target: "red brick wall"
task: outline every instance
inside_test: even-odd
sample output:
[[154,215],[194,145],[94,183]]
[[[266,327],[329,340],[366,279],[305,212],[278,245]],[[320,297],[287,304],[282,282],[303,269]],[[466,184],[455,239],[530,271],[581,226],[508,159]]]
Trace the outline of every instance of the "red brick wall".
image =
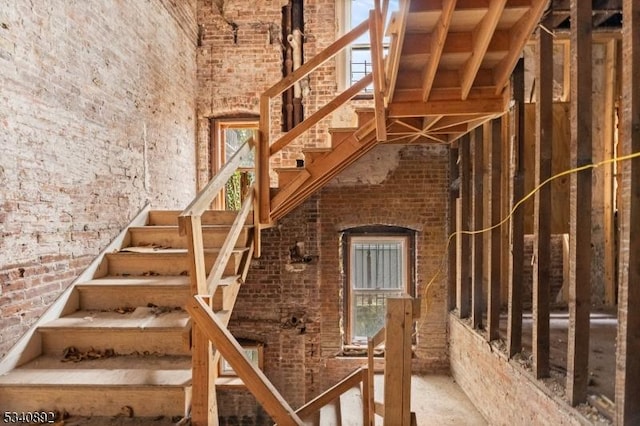
[[[340,231],[348,227],[378,224],[402,226],[417,230],[417,258],[418,296],[423,299],[423,312],[418,328],[415,371],[447,371],[448,365],[446,300],[445,279],[442,274],[426,294],[425,287],[440,266],[446,240],[447,209],[448,150],[441,146],[402,146],[384,145],[376,148],[342,173],[327,186],[279,222],[276,227],[263,231],[262,258],[253,261],[247,281],[241,289],[230,327],[236,337],[264,342],[264,371],[292,407],[297,407],[332,385],[363,363],[363,358],[341,358],[342,283],[339,247]],[[304,245],[303,253],[311,257],[310,263],[291,262],[290,249],[300,242]],[[217,394],[221,405],[233,405],[235,400],[221,391]],[[356,182],[366,168],[367,183]],[[292,326],[292,316],[302,320],[303,325]],[[242,414],[240,406],[232,415]]]
[[2,153],[0,157],[0,230],[0,358],[51,302],[148,200],[156,207],[182,207],[195,194],[194,149],[195,127],[195,0],[169,7],[159,0],[145,2],[107,1],[89,4],[83,3],[51,2],[31,8],[28,2],[17,2],[11,7],[4,7],[0,20],[0,126]]
[[533,380],[530,375],[506,359],[506,355],[487,344],[486,340],[461,320],[450,314],[449,319],[451,371],[454,378],[488,422],[493,425],[575,425],[586,424],[586,419],[578,418],[576,411],[560,398],[551,394],[544,387]]

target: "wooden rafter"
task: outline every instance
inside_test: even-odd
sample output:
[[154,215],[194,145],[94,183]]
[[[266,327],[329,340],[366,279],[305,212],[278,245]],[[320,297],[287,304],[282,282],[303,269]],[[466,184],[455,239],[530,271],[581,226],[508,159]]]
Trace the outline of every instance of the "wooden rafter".
[[461,72],[461,99],[465,100],[468,96],[483,59],[485,55],[494,32],[499,22],[502,13],[506,4],[506,0],[493,0],[490,4],[487,12],[479,24],[474,30],[474,39],[473,50],[470,56]]
[[456,0],[443,0],[442,13],[431,36],[430,49],[430,55],[423,73],[422,82],[422,98],[425,102],[429,99],[429,95],[434,81],[440,59],[446,40],[456,3]]
[[406,23],[410,2],[406,1],[401,3],[400,10],[392,16],[392,23],[389,24],[390,28],[395,28],[395,32],[393,35],[388,58],[386,64],[386,73],[389,83],[388,90],[386,94],[385,103],[388,104],[393,97],[399,69],[402,48],[404,41]]
[[383,53],[382,40],[382,13],[378,8],[370,11],[369,21],[370,27],[370,33],[371,53],[373,65],[372,69],[374,90],[374,106],[376,125],[377,140],[382,141],[386,140],[386,121],[384,99],[384,95],[386,83],[385,79]]
[[496,67],[494,70],[494,76],[496,88],[496,94],[500,93],[506,85],[525,44],[530,37],[533,30],[539,21],[545,9],[547,2],[546,0],[532,0],[531,8],[520,19],[511,29],[510,48],[508,53]]

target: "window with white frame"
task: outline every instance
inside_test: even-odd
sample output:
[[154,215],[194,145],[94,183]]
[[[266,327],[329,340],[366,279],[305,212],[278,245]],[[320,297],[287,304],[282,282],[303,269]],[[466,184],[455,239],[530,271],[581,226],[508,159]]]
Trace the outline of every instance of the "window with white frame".
[[[345,49],[344,64],[339,64],[338,68],[343,70],[339,88],[343,89],[354,84],[372,71],[371,47],[369,33],[367,32],[354,41],[349,48]],[[374,9],[374,0],[343,0],[344,4],[344,16],[341,22],[342,32],[345,33],[351,30],[369,17],[369,11]],[[389,0],[389,6],[388,17],[394,11],[398,9],[398,0]],[[389,38],[385,37],[383,41],[383,55],[386,56],[388,49]],[[371,93],[374,86],[369,86],[363,91],[366,93]]]
[[[263,369],[263,354],[262,356],[263,346],[260,344],[250,344],[246,345],[243,345],[244,354],[251,364],[252,364],[257,368],[261,370]],[[238,375],[231,366],[227,360],[222,357],[219,364],[219,370],[220,376],[234,377]]]
[[367,338],[377,333],[384,325],[386,310],[386,301],[389,296],[412,295],[413,257],[413,232],[403,228],[382,227],[376,229],[374,233],[364,232],[360,229],[345,232],[346,237],[344,246],[346,283],[345,288],[345,300],[346,344],[366,344]]

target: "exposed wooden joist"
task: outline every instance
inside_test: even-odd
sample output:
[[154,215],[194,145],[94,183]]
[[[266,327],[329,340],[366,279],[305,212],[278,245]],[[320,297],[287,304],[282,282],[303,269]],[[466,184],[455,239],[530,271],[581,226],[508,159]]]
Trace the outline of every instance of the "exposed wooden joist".
[[[622,227],[619,296],[617,349],[616,362],[616,424],[621,425],[629,425],[640,424],[640,379],[640,363],[638,357],[640,350],[640,274],[640,157],[621,164],[622,171],[623,203],[621,222]],[[625,60],[623,67],[623,77],[622,116],[620,122],[622,155],[640,152],[640,85],[637,78],[640,72],[640,3],[634,0],[624,0],[623,53]]]
[[547,4],[547,0],[532,0],[531,8],[520,19],[511,29],[511,35],[510,48],[509,52],[496,67],[494,71],[494,75],[496,88],[496,93],[500,93],[504,88],[507,83],[509,78],[520,55],[535,26],[539,21],[544,11]]
[[[410,11],[413,12],[438,12],[441,8],[441,1],[425,0],[412,0]],[[457,5],[457,9],[462,11],[471,10],[485,9],[490,5],[490,0],[458,0]],[[512,9],[521,8],[529,8],[534,0],[509,0],[508,4],[508,8]]]
[[441,101],[431,101],[427,103],[419,102],[395,102],[389,105],[388,112],[388,117],[393,118],[437,115],[464,115],[476,113],[495,114],[503,113],[506,102],[505,97],[497,97],[488,99],[477,99]]
[[461,319],[469,317],[470,312],[471,290],[471,269],[469,259],[471,259],[471,241],[470,236],[461,232],[471,230],[471,173],[472,171],[470,153],[470,137],[468,133],[463,136],[459,142],[460,164],[460,212],[461,220],[458,237],[460,240],[460,252],[457,275],[458,277],[457,300],[458,313]]
[[[471,132],[471,137],[473,148],[473,163],[472,180],[473,196],[472,231],[478,231],[483,228],[483,171],[483,156],[484,150],[483,129],[481,125]],[[473,328],[478,329],[482,328],[483,286],[483,263],[484,259],[483,246],[483,233],[475,233],[472,237],[472,302],[471,323]]]
[[[548,377],[550,370],[550,331],[549,327],[550,313],[551,249],[551,185],[545,185],[535,194],[534,205],[534,249],[533,280],[533,327],[532,336],[533,370],[536,378]],[[553,36],[545,31],[539,31],[536,53],[536,78],[537,100],[536,105],[535,182],[536,186],[552,176],[552,141],[553,117]]]
[[[487,319],[488,341],[499,339],[499,325],[501,308],[500,303],[501,281],[501,226],[491,230],[490,239],[490,253],[488,295]],[[502,169],[501,165],[502,157],[502,118],[497,118],[491,121],[491,139],[490,160],[491,164],[490,177],[490,212],[491,218],[490,222],[493,226],[501,221],[501,181]]]
[[[435,50],[433,46],[435,35],[430,33],[406,33],[402,55],[405,57],[415,55],[429,55]],[[445,55],[449,54],[470,53],[472,49],[473,41],[473,36],[471,32],[448,32],[446,36],[441,54]],[[510,33],[505,30],[496,30],[493,35],[489,44],[487,51],[492,53],[505,52],[509,51],[510,41]]]
[[[590,169],[571,175],[570,186],[570,236],[569,319],[567,365],[567,393],[570,403],[574,406],[586,400],[589,377],[588,365],[590,320],[591,290],[592,173]],[[592,7],[590,2],[571,0],[571,168],[578,167],[592,163],[592,36]]]
[[395,88],[397,80],[402,48],[404,41],[406,26],[406,22],[409,9],[409,2],[400,2],[400,10],[392,16],[392,21],[389,26],[397,29],[395,31],[392,35],[386,65],[386,74],[388,81],[388,86],[385,101],[385,105],[389,105],[394,96]]
[[456,0],[444,0],[442,6],[442,13],[431,36],[430,45],[430,55],[423,72],[422,81],[422,100],[427,102],[434,81],[440,59],[445,43],[454,9],[456,4]]
[[479,70],[489,45],[489,43],[498,24],[502,13],[506,4],[506,0],[492,0],[486,13],[482,20],[474,30],[474,38],[473,49],[461,72],[461,99],[467,99],[469,92]]
[[[511,248],[509,262],[510,271],[509,276],[508,318],[507,331],[507,347],[509,358],[522,351],[522,312],[524,247],[524,210],[520,208],[513,213],[511,220]],[[515,120],[513,124],[515,128],[515,139],[512,148],[513,156],[515,160],[514,173],[512,180],[512,206],[524,197],[524,168],[525,164],[524,153],[524,132],[525,128],[524,117],[524,60],[520,59],[514,71],[513,78],[513,95],[515,102]]]

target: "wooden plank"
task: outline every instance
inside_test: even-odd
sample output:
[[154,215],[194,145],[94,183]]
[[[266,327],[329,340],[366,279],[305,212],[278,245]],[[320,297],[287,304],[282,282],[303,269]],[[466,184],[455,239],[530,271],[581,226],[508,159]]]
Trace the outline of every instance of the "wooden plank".
[[214,425],[218,423],[217,401],[215,389],[215,379],[217,375],[217,367],[212,362],[212,349],[211,344],[204,334],[199,326],[195,325],[192,329],[192,394],[191,417],[192,424],[196,426],[203,426]]
[[385,327],[388,332],[386,337],[385,356],[384,389],[384,396],[385,412],[383,425],[388,426],[410,426],[411,359],[412,305],[410,297],[389,297],[387,301],[387,310]]
[[[608,164],[603,167],[603,183],[604,213],[603,223],[604,243],[604,268],[605,304],[611,306],[616,304],[616,242],[615,206],[614,189],[614,164]],[[612,39],[607,42],[606,47],[604,95],[604,110],[605,114],[603,128],[604,160],[615,157],[614,125],[616,89],[617,40]]]
[[[459,170],[457,162],[459,157],[459,148],[449,147],[449,172],[450,176],[449,209],[449,215],[448,234],[450,235],[456,232],[457,217],[456,210],[457,201],[459,193]],[[452,310],[456,308],[457,290],[457,270],[456,266],[457,262],[457,239],[449,243],[448,254],[448,310]]]
[[460,318],[465,318],[469,317],[471,308],[470,304],[471,298],[471,265],[469,264],[471,257],[471,237],[464,232],[471,230],[471,202],[472,198],[470,181],[472,168],[470,154],[470,136],[467,134],[461,138],[459,143],[460,161],[460,184],[461,226],[458,230],[460,239],[461,249],[460,248],[459,281],[457,295],[457,305]]
[[209,308],[208,303],[201,296],[196,296],[189,301],[186,306],[194,321],[201,329],[206,338],[213,342],[220,353],[243,381],[248,389],[262,406],[270,417],[280,425],[293,426],[302,424],[301,420],[260,369],[255,366],[247,359],[241,346],[226,327]]
[[201,216],[180,216],[181,229],[186,230],[189,258],[188,263],[190,282],[191,280],[191,294],[206,294],[206,271],[201,220]]
[[472,191],[472,229],[474,233],[472,237],[472,278],[471,282],[472,290],[472,301],[471,324],[473,328],[478,329],[482,328],[483,292],[483,234],[477,231],[482,230],[484,224],[483,221],[483,156],[484,152],[483,127],[478,127],[471,132],[471,139],[473,144]]
[[312,72],[339,52],[353,42],[367,31],[369,27],[369,22],[365,20],[346,34],[338,39],[312,58],[303,64],[296,70],[268,89],[262,95],[269,98],[275,97],[290,87],[308,74]]
[[374,106],[376,125],[377,141],[383,141],[387,139],[386,126],[386,114],[384,100],[384,95],[386,82],[383,55],[382,38],[382,18],[379,10],[370,10],[369,20],[370,26],[370,37],[374,91]]
[[[501,192],[501,218],[507,217],[511,208],[510,204],[511,166],[511,154],[510,145],[511,137],[510,132],[512,117],[510,113],[504,115],[502,121],[502,139],[504,142],[503,146],[501,163],[502,169]],[[501,270],[500,274],[501,280],[501,286],[500,297],[503,307],[507,306],[509,298],[510,266],[510,238],[511,226],[501,226],[501,238],[500,242],[501,248]]]
[[270,98],[263,94],[260,98],[260,116],[258,142],[256,148],[255,160],[256,172],[257,195],[258,215],[258,222],[255,224],[265,224],[270,222],[270,176],[269,172],[270,166],[270,123],[271,119],[270,110]]
[[389,105],[387,115],[390,118],[442,115],[464,115],[478,113],[493,114],[505,112],[506,102],[504,97],[460,100],[453,99],[434,101],[433,100],[427,103],[414,101],[400,102],[394,102]]
[[[638,355],[640,347],[640,289],[640,159],[638,157],[622,164],[622,187],[621,247],[618,325],[616,364],[616,391],[615,395],[616,415],[616,424],[621,425],[640,424],[640,366]],[[623,4],[624,21],[623,26],[623,53],[625,60],[622,79],[623,80],[622,113],[620,122],[622,155],[640,152],[640,85],[637,78],[640,72],[640,4],[636,1],[625,0]]]
[[295,413],[300,419],[306,419],[321,408],[337,398],[342,394],[360,383],[363,377],[363,369],[357,369],[342,380],[327,390],[298,409]]
[[[592,174],[591,169],[571,175],[570,220],[570,246],[569,319],[566,390],[569,401],[574,406],[586,400],[589,377],[588,364],[591,291],[591,229]],[[571,164],[572,168],[590,164],[592,160],[592,20],[591,2],[571,2],[571,140]]]
[[[500,306],[501,294],[501,226],[490,230],[490,250],[488,296],[487,319],[488,341],[499,339],[499,328],[501,305]],[[490,192],[491,196],[490,205],[491,225],[495,225],[501,221],[501,193],[502,169],[501,165],[502,161],[502,118],[497,118],[491,121],[491,137],[490,160],[491,164],[490,177]]]
[[374,383],[373,385],[374,375],[372,370],[373,358],[371,355],[372,351],[368,351],[368,367],[362,371],[362,386],[363,426],[373,426],[375,418],[374,405]]
[[[550,372],[550,331],[549,327],[550,313],[551,245],[551,221],[552,217],[551,196],[551,185],[545,185],[536,192],[534,202],[534,233],[533,298],[533,327],[532,336],[533,370],[536,378],[548,377]],[[536,114],[535,171],[535,186],[551,177],[552,173],[553,95],[553,42],[552,35],[545,31],[540,31],[538,35],[536,62],[536,87],[537,91]]]
[[538,23],[547,6],[548,0],[532,0],[530,9],[513,25],[510,31],[510,48],[508,53],[494,69],[494,75],[496,87],[496,95],[504,89],[525,45],[529,39],[535,27]]
[[[508,319],[507,330],[507,347],[509,358],[522,351],[522,314],[524,246],[524,211],[520,208],[513,213],[510,230],[511,236],[511,248],[509,262],[510,271],[509,278]],[[524,62],[522,58],[515,67],[513,78],[513,95],[515,102],[515,136],[512,147],[514,162],[514,172],[512,182],[512,206],[524,197],[524,122]]]
[[207,287],[209,291],[208,295],[214,295],[218,284],[223,275],[225,268],[233,253],[234,248],[240,235],[253,204],[253,191],[251,191],[249,196],[245,199],[235,219],[219,252],[215,262],[211,269],[207,278]]
[[403,44],[405,35],[406,25],[410,2],[400,2],[400,7],[398,11],[392,15],[391,21],[389,25],[390,28],[397,28],[396,32],[392,34],[389,51],[386,63],[386,74],[388,82],[388,86],[385,100],[385,104],[389,105],[394,96]]
[[358,94],[373,81],[373,74],[368,74],[353,85],[334,98],[328,103],[319,109],[314,113],[282,136],[270,146],[270,155],[274,155],[287,145],[292,141],[346,102]]
[[431,35],[429,57],[425,66],[422,77],[422,101],[428,101],[440,60],[445,45],[454,9],[455,11],[456,0],[445,0],[442,5],[442,13],[437,22],[434,30]]
[[465,63],[461,72],[461,99],[465,100],[468,96],[474,81],[485,55],[494,32],[499,22],[507,0],[492,0],[489,5],[488,11],[474,30],[474,41],[473,48],[471,55]]

